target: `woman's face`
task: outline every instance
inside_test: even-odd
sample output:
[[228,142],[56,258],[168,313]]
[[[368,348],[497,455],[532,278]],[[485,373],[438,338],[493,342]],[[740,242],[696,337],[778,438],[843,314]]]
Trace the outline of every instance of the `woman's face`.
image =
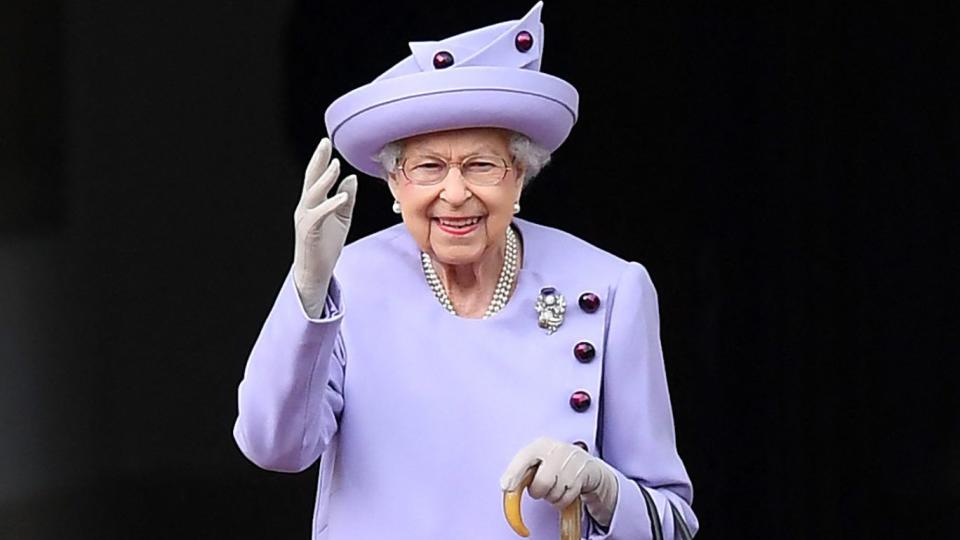
[[494,185],[478,186],[465,181],[460,168],[452,165],[443,179],[435,185],[420,185],[410,182],[399,169],[389,175],[390,188],[400,205],[404,223],[421,249],[443,264],[458,265],[478,263],[489,249],[502,243],[513,214],[513,204],[518,201],[522,187],[522,171],[517,169],[509,152],[509,131],[491,128],[473,128],[432,133],[404,139],[400,163],[414,164],[429,159],[455,163],[482,156],[500,158],[511,167],[502,181]]

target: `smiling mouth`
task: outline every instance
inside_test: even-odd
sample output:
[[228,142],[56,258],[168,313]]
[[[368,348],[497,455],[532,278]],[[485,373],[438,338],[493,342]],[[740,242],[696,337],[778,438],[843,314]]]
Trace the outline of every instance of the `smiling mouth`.
[[454,218],[450,217],[434,218],[440,229],[446,232],[454,234],[465,234],[474,230],[482,220],[484,216],[472,216],[474,217]]
[[442,226],[453,228],[464,228],[469,227],[477,223],[481,220],[481,217],[475,216],[476,217],[462,218],[435,218]]

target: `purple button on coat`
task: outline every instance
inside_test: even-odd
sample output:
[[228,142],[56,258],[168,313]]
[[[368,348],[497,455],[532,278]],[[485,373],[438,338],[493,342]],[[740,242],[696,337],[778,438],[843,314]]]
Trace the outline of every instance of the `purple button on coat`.
[[578,304],[582,310],[588,313],[594,313],[599,309],[600,303],[600,298],[595,293],[587,292],[581,295],[578,300]]
[[[402,223],[346,246],[337,265],[324,318],[311,320],[304,314],[290,276],[284,282],[250,356],[239,390],[239,413],[233,435],[246,457],[266,470],[300,472],[321,459],[313,529],[314,540],[457,539],[513,540],[517,538],[504,519],[499,479],[516,453],[539,437],[589,442],[590,451],[614,468],[619,486],[618,501],[607,533],[584,519],[584,536],[592,540],[651,539],[651,525],[641,489],[647,490],[658,507],[664,538],[679,538],[667,501],[673,502],[695,532],[691,482],[676,449],[672,416],[660,343],[656,292],[644,267],[618,258],[563,232],[517,219],[525,250],[516,290],[504,309],[489,319],[465,319],[450,314],[437,302],[424,278],[417,247]],[[556,333],[548,335],[539,328],[534,304],[541,288],[550,286],[562,291],[596,290],[607,298],[596,315],[572,310]],[[558,539],[558,512],[550,503],[524,495],[523,512],[533,540]],[[597,344],[597,357],[589,364],[566,361],[577,339]],[[596,402],[582,413],[573,412],[567,403],[572,391],[586,390]]]
[[589,363],[596,357],[596,349],[590,342],[583,341],[576,344],[574,348],[574,355],[579,362],[584,363]]

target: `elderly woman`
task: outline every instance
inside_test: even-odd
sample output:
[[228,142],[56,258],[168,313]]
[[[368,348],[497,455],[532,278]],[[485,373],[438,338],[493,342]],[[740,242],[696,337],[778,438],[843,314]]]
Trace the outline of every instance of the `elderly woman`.
[[[617,258],[566,233],[516,218],[524,188],[566,138],[576,119],[577,93],[568,83],[539,71],[543,35],[539,3],[523,19],[486,27],[436,42],[410,43],[412,54],[373,82],[336,100],[327,111],[327,127],[333,142],[322,140],[307,168],[302,196],[295,213],[296,245],[293,266],[253,349],[239,391],[239,414],[233,435],[246,457],[265,469],[297,473],[322,460],[313,531],[314,539],[509,539],[526,530],[504,518],[503,493],[523,493],[525,521],[533,538],[557,538],[558,510],[583,507],[583,529],[575,535],[595,539],[689,538],[697,529],[690,481],[675,447],[673,423],[660,344],[656,293],[644,266]],[[346,177],[333,197],[326,195],[341,173],[332,146],[359,171],[385,178],[403,222],[343,248],[356,198],[356,176]]]

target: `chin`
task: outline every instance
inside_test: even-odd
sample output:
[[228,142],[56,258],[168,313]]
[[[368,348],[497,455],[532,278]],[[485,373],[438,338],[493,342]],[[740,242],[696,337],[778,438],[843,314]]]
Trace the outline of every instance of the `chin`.
[[478,263],[483,257],[484,249],[483,245],[458,245],[454,246],[433,246],[433,254],[436,260],[443,264],[457,266]]

